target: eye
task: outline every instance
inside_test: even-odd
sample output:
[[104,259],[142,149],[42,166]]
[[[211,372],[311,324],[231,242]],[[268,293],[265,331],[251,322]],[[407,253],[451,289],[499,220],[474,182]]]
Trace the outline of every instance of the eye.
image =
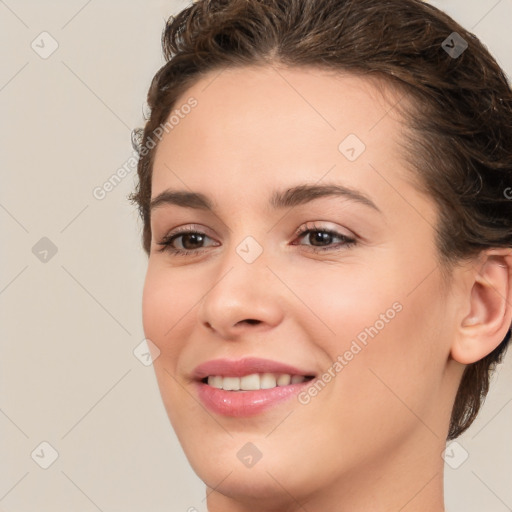
[[[300,228],[296,233],[299,238],[307,240],[312,245],[305,245],[315,252],[330,251],[335,251],[355,245],[357,241],[356,239],[343,234],[331,229],[314,226],[310,227]],[[335,243],[335,239],[339,239],[339,243]],[[295,243],[291,245],[304,245]]]
[[[187,226],[176,229],[164,237],[158,244],[161,248],[157,252],[167,251],[172,255],[180,256],[188,256],[200,254],[209,247],[220,245],[205,233]],[[307,226],[296,231],[295,235],[300,239],[308,240],[309,244],[293,243],[290,245],[299,245],[307,247],[311,251],[316,252],[331,251],[335,251],[350,247],[356,244],[357,240],[334,230],[313,225],[314,226]],[[209,239],[211,242],[206,244]]]
[[[176,255],[187,255],[200,253],[204,247],[205,240],[213,240],[203,232],[188,227],[186,228],[178,228],[166,236],[157,244],[162,247],[157,251],[161,252],[166,251]],[[216,245],[215,243],[209,245]]]

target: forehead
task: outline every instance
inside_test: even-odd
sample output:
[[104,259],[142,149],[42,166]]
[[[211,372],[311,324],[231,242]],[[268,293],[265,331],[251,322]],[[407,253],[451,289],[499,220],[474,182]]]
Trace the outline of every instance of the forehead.
[[[153,169],[153,197],[168,187],[204,189],[219,197],[231,187],[241,190],[260,187],[272,183],[273,187],[296,181],[340,180],[347,186],[361,185],[361,179],[382,188],[383,180],[375,180],[376,171],[391,168],[396,176],[405,171],[406,161],[401,157],[399,144],[406,128],[395,106],[403,99],[400,93],[375,80],[316,68],[292,68],[261,66],[211,71],[181,95],[174,107],[174,122],[157,147]],[[193,100],[194,108],[182,108]]]

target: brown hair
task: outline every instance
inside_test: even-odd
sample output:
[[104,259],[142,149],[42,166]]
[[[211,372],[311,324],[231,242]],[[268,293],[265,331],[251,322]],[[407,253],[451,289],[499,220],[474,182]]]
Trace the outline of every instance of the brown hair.
[[[134,143],[139,151],[138,175],[139,183],[129,199],[138,205],[143,224],[142,246],[149,255],[151,242],[150,211],[152,165],[156,147],[155,130],[165,123],[180,96],[209,71],[232,67],[282,64],[293,67],[314,66],[335,71],[347,71],[372,78],[383,78],[385,82],[404,93],[412,107],[403,112],[410,130],[405,156],[417,171],[421,188],[435,200],[440,210],[436,236],[441,267],[444,271],[457,262],[477,255],[484,249],[494,247],[512,247],[512,202],[505,191],[512,182],[512,92],[504,72],[479,40],[441,11],[418,0],[199,0],[168,20],[162,36],[163,53],[167,62],[154,76],[147,97],[150,113],[143,131],[135,131]],[[495,350],[479,361],[466,366],[454,403],[447,440],[456,438],[472,424],[489,389],[489,380],[495,366],[501,362],[511,336],[510,328],[505,338]],[[450,53],[450,49],[463,49],[459,42],[469,45],[461,55]]]

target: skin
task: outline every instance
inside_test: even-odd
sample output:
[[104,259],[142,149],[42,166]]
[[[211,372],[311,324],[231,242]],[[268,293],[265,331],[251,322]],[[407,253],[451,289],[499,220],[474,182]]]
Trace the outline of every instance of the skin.
[[[511,321],[510,292],[510,251],[494,250],[456,267],[449,283],[442,281],[434,238],[437,210],[433,199],[420,193],[414,186],[415,173],[407,165],[400,148],[405,128],[393,105],[401,95],[388,89],[385,98],[372,81],[351,75],[335,75],[319,70],[266,66],[214,71],[190,88],[176,104],[176,109],[192,95],[199,103],[159,142],[153,168],[152,198],[168,188],[206,193],[216,205],[214,212],[172,205],[155,208],[151,215],[152,243],[143,295],[143,331],[160,351],[153,364],[166,411],[192,467],[207,486],[209,512],[252,511],[443,512],[443,458],[451,410],[464,365],[484,357],[502,340]],[[199,363],[218,358],[261,357],[281,361],[322,374],[349,349],[357,335],[373,324],[397,302],[402,308],[306,406],[294,398],[251,419],[226,417],[205,410],[195,393],[190,374]],[[356,189],[370,198],[381,212],[343,197],[322,197],[286,210],[274,210],[267,205],[272,192],[303,183],[322,184],[329,182]],[[160,252],[158,242],[179,226],[195,228],[207,235],[196,254],[182,255]],[[315,253],[312,237],[294,235],[298,228],[314,228],[332,229],[357,240],[354,246],[343,245],[336,237],[322,244],[331,250]],[[349,161],[337,148],[348,134],[356,134],[367,148],[354,162]],[[246,263],[235,250],[247,236],[252,236],[264,251],[253,263]],[[247,442],[254,443],[263,457],[249,469],[236,456]],[[173,243],[176,248],[188,242],[184,236]]]

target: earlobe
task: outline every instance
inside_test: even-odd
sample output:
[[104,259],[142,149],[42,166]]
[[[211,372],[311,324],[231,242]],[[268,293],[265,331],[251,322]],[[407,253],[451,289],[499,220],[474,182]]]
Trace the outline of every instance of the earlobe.
[[511,326],[512,318],[512,251],[503,249],[501,250],[495,249],[487,252],[478,265],[473,267],[472,281],[469,287],[470,292],[466,299],[469,303],[469,310],[461,320],[452,346],[451,353],[452,358],[463,364],[470,364],[480,360],[490,353],[502,342]]

